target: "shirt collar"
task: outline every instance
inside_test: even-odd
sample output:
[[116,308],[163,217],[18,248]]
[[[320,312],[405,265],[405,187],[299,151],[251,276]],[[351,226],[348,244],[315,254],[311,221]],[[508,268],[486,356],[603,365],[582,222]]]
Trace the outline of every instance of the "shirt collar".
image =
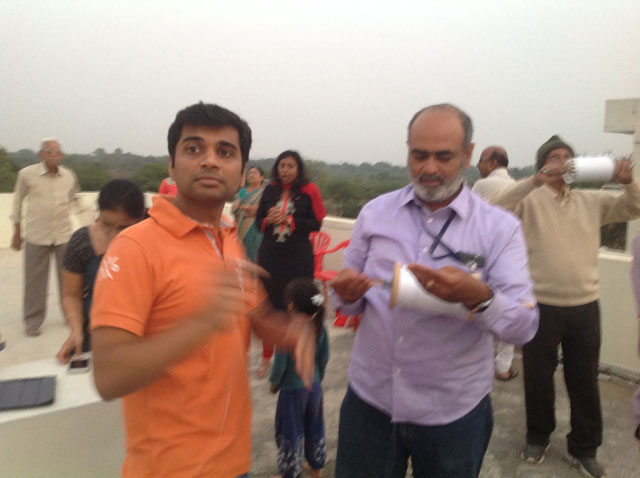
[[[462,189],[456,198],[441,210],[453,210],[459,218],[464,218],[469,214],[471,197],[469,188],[465,181],[463,184]],[[405,206],[412,203],[421,208],[425,207],[424,204],[416,195],[412,183],[404,187],[402,193],[402,198],[400,202],[399,207]]]
[[[39,163],[40,167],[40,173],[41,177],[43,175],[49,174],[49,171],[44,161],[42,161]],[[55,174],[56,176],[60,176],[61,174],[61,166],[59,165]]]
[[498,177],[509,178],[511,177],[508,172],[507,168],[501,167],[492,171],[488,176],[489,177]]
[[[149,215],[161,226],[176,237],[181,238],[185,236],[194,229],[201,228],[205,230],[206,226],[200,224],[196,221],[183,214],[172,202],[159,196],[153,196],[153,204],[149,211]],[[220,237],[223,239],[231,233],[235,231],[235,227],[225,219],[223,214],[220,223]]]
[[544,183],[540,189],[545,192],[545,194],[552,196],[554,200],[555,199],[559,201],[568,200],[572,192],[572,188],[568,185],[564,188],[563,192],[559,192],[554,188],[548,184]]

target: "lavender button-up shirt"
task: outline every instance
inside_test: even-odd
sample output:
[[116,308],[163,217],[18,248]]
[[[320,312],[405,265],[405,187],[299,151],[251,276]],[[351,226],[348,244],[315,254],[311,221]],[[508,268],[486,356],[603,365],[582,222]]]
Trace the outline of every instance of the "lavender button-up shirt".
[[451,423],[470,412],[491,390],[494,377],[493,358],[493,337],[514,344],[526,343],[535,335],[538,325],[538,314],[529,273],[527,253],[519,220],[510,213],[487,203],[465,186],[451,204],[432,212],[421,204],[410,186],[381,196],[368,203],[357,217],[343,266],[365,273],[370,277],[391,280],[395,262],[423,264],[434,269],[449,265],[471,272],[470,268],[451,257],[435,259],[448,253],[441,245],[431,255],[429,248],[453,210],[455,215],[441,240],[454,251],[478,254],[484,257],[484,266],[476,270],[494,292],[494,301],[486,311],[475,314],[471,322],[465,317],[445,317],[399,307],[389,309],[390,290],[381,286],[373,286],[360,301],[346,305],[332,292],[333,303],[347,313],[364,313],[356,335],[349,368],[350,386],[361,399],[392,417],[393,422],[406,422],[423,425],[439,425]]

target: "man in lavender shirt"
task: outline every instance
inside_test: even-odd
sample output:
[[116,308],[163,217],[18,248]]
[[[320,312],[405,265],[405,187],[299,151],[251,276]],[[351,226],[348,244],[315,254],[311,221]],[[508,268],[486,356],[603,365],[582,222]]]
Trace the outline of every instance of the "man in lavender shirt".
[[[336,276],[331,294],[335,304],[348,314],[364,314],[354,342],[349,371],[349,385],[341,410],[335,478],[404,478],[410,456],[415,477],[469,478],[478,476],[494,424],[490,395],[494,376],[493,338],[520,345],[532,338],[537,330],[538,318],[520,222],[512,214],[488,204],[470,191],[462,180],[473,152],[471,120],[463,111],[449,104],[426,107],[411,119],[408,132],[408,166],[413,184],[374,199],[360,211],[345,257],[345,268]],[[379,283],[391,280],[396,261],[407,264],[424,288],[435,296],[458,306],[460,313],[442,315],[397,306],[390,310],[390,290]]]

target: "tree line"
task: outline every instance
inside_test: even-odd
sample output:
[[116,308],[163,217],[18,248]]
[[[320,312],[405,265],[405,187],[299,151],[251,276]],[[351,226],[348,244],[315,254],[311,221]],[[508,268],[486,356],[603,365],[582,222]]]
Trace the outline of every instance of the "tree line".
[[[355,218],[362,207],[370,200],[382,194],[402,187],[409,183],[409,175],[406,166],[396,166],[385,162],[353,164],[349,163],[333,164],[318,160],[304,160],[309,178],[317,184],[323,195],[328,214],[350,218]],[[106,152],[102,147],[89,154],[65,154],[61,163],[76,172],[82,191],[98,191],[103,184],[114,178],[125,178],[135,180],[144,191],[152,192],[157,191],[163,178],[168,177],[169,156],[143,156],[125,152],[118,148],[111,153]],[[38,162],[39,158],[36,152],[28,149],[10,152],[0,148],[0,192],[13,192],[17,171],[24,167]],[[276,158],[250,159],[249,166],[260,166],[268,179]],[[522,168],[509,168],[510,174],[517,179],[529,176],[535,171],[533,165]],[[480,177],[476,167],[470,167],[466,173],[467,182],[471,185]]]

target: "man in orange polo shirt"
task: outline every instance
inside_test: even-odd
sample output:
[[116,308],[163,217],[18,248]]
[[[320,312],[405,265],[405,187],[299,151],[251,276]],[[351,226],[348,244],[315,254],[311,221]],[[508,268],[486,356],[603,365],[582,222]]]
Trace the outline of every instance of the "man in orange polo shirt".
[[122,472],[125,477],[209,477],[232,478],[246,474],[250,467],[250,396],[247,375],[247,352],[251,327],[266,341],[294,349],[302,378],[308,382],[313,373],[314,335],[300,318],[291,318],[272,309],[256,277],[257,267],[249,265],[234,230],[221,220],[224,203],[235,195],[243,180],[251,143],[251,131],[246,122],[230,111],[216,105],[199,103],[181,110],[169,130],[170,173],[179,188],[174,202],[157,199],[149,212],[150,218],[124,231],[112,243],[104,257],[96,283],[92,313],[94,368],[95,382],[101,396],[107,400],[122,396],[127,437],[127,454]]

